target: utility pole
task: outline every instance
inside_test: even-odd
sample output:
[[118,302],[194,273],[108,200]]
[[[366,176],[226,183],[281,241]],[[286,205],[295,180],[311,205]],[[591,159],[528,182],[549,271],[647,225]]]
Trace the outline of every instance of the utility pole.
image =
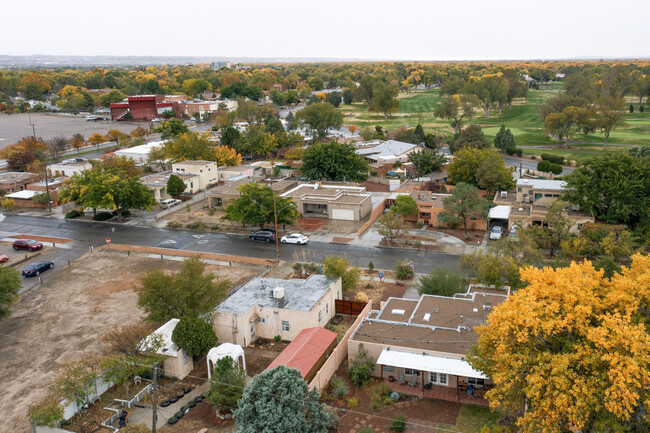
[[51,201],[50,198],[49,189],[48,178],[47,165],[45,165],[45,180],[46,192],[48,204],[49,215],[52,215]]
[[157,392],[158,370],[158,363],[156,363],[154,367],[153,384],[153,407],[152,414],[153,412],[152,425],[152,433],[156,433],[157,415]]
[[28,115],[30,126],[32,126],[33,134],[33,138],[36,139],[35,129],[35,125],[32,123],[31,118],[31,110],[30,112],[29,110]]
[[276,252],[276,258],[279,265],[280,259],[279,247],[278,230],[277,218],[276,201],[276,195],[274,191],[272,192],[273,196],[274,212],[275,230]]

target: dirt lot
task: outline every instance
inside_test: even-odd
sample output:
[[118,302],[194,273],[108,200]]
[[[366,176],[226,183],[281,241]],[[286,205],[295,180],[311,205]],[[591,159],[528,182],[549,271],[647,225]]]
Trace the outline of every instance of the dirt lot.
[[[65,268],[38,288],[29,291],[14,305],[12,315],[0,322],[0,334],[2,338],[0,348],[0,387],[3,391],[0,411],[4,416],[2,431],[25,432],[29,430],[25,414],[30,403],[43,394],[52,379],[52,372],[63,362],[79,358],[84,350],[93,352],[99,349],[98,337],[113,326],[137,321],[143,316],[137,305],[137,297],[132,288],[138,284],[140,274],[158,267],[173,271],[179,269],[181,262],[144,258],[133,254],[129,256],[96,252],[84,255],[69,268]],[[209,265],[208,269],[230,278],[233,282],[252,277],[258,271],[248,268],[221,268]]]

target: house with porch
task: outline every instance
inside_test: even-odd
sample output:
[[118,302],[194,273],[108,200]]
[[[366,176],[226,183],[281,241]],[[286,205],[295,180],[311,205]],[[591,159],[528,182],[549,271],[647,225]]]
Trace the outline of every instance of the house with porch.
[[382,378],[395,392],[482,405],[488,405],[483,396],[485,391],[491,387],[489,379],[485,374],[474,369],[466,360],[467,353],[479,338],[474,328],[486,322],[490,311],[508,298],[509,288],[502,289],[471,284],[467,291],[450,297],[423,295],[418,299],[390,298],[381,309],[372,311],[368,317],[361,322],[348,341],[349,360],[354,360],[362,345],[376,365],[373,375]]
[[366,192],[365,187],[336,184],[324,184],[320,182],[310,184],[301,184],[280,195],[284,197],[288,197],[294,200],[299,211],[306,217],[314,217],[321,216],[332,219],[355,221],[363,220],[372,210],[372,195]]

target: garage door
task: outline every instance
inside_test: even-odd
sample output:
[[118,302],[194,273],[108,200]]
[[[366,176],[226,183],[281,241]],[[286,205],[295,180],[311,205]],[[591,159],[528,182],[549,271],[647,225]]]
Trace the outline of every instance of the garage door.
[[350,209],[333,209],[332,212],[332,219],[345,220],[354,220],[354,210]]

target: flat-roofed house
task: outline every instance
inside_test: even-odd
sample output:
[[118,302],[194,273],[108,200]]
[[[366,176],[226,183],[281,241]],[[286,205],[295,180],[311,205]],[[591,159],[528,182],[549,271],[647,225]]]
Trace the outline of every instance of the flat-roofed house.
[[359,221],[365,218],[372,210],[372,195],[366,192],[365,187],[341,185],[329,185],[318,182],[311,184],[302,184],[282,194],[281,197],[289,197],[294,200],[299,211],[306,217],[313,216],[326,216],[331,219],[355,221]]

